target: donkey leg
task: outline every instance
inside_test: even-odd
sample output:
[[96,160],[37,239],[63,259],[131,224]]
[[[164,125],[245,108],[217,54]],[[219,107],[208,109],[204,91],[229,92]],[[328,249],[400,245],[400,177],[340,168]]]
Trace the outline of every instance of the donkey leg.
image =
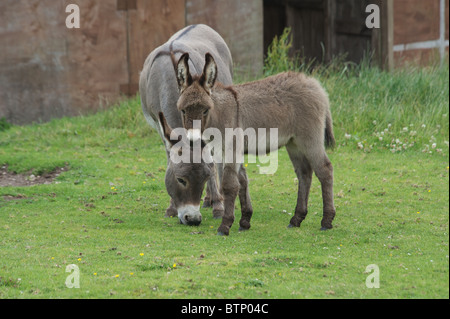
[[293,149],[292,146],[288,148],[288,153],[295,169],[296,174],[298,179],[298,194],[297,203],[294,216],[291,219],[288,227],[300,227],[301,222],[306,218],[307,214],[307,208],[309,193],[311,185],[312,179],[312,169],[306,157],[297,150]]
[[176,217],[178,216],[178,212],[176,208],[175,207],[173,200],[171,198],[169,207],[167,209],[164,217]]
[[240,226],[239,230],[242,231],[250,229],[250,222],[253,212],[250,195],[249,194],[248,181],[248,177],[245,169],[241,163],[238,176],[240,185],[239,194],[239,198],[241,206],[241,212],[242,214],[240,222]]
[[235,217],[234,213],[235,203],[236,198],[239,192],[239,181],[236,167],[234,165],[225,165],[223,174],[221,187],[224,200],[224,213],[221,224],[218,229],[218,235],[229,235],[229,231],[234,221]]
[[219,190],[218,183],[218,177],[216,173],[216,164],[213,163],[212,169],[213,173],[207,183],[206,194],[204,199],[204,203],[202,207],[204,208],[213,207],[213,216],[215,219],[222,218],[224,213],[223,198]]
[[222,218],[224,214],[223,196],[220,193],[219,188],[217,183],[218,177],[216,173],[216,164],[213,163],[213,173],[209,181],[210,193],[210,199],[211,205],[213,209],[213,216],[215,219]]
[[204,196],[202,208],[208,208],[212,206],[211,203],[211,184],[213,177],[211,177],[207,182],[206,193],[205,198]]
[[[170,202],[170,204],[168,208],[167,207],[166,212],[164,216],[165,217],[176,217],[178,216],[178,212],[172,199],[171,197]],[[166,149],[166,153],[168,164],[169,162],[170,154]],[[162,133],[160,131],[160,135],[163,137]]]
[[311,162],[313,166],[314,171],[319,180],[321,184],[323,201],[323,217],[321,223],[321,230],[327,230],[332,228],[332,222],[334,218],[336,213],[334,204],[333,193],[333,167],[324,149],[319,156],[315,157],[315,162]]

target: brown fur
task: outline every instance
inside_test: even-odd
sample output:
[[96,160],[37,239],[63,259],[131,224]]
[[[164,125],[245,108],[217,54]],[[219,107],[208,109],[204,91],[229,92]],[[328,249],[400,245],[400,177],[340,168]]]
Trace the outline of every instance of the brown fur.
[[[217,68],[211,55],[206,54],[203,75],[189,82],[183,82],[183,78],[189,78],[189,69],[186,54],[180,58],[178,65],[184,75],[179,80],[181,94],[176,106],[183,114],[183,124],[186,129],[191,129],[193,120],[202,120],[202,131],[209,127],[219,128],[224,138],[225,128],[278,128],[279,147],[286,146],[288,152],[299,180],[298,198],[295,213],[290,222],[290,226],[298,227],[307,214],[307,203],[311,181],[313,170],[322,185],[323,209],[322,229],[330,229],[335,215],[335,209],[333,199],[333,167],[325,151],[324,145],[331,146],[335,144],[328,96],[318,81],[301,73],[287,72],[265,78],[261,80],[233,86],[225,86],[216,82]],[[234,220],[234,203],[238,194],[244,209],[240,224],[242,230],[250,227],[251,210],[250,198],[248,194],[248,180],[242,165],[224,164],[224,171],[221,189],[224,197],[225,213],[217,233],[227,235]]]

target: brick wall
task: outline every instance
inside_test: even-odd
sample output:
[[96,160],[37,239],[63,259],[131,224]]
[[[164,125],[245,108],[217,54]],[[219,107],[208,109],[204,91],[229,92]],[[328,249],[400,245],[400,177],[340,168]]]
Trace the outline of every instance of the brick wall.
[[394,59],[397,66],[407,63],[421,64],[424,65],[435,62],[448,57],[449,39],[449,0],[394,0]]

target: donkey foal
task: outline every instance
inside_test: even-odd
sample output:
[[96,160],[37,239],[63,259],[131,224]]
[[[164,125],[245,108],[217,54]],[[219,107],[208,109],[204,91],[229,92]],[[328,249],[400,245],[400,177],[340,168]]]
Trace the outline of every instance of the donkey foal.
[[[205,65],[201,76],[192,76],[189,71],[189,53],[184,53],[179,60],[176,71],[180,94],[177,105],[182,114],[184,128],[188,131],[193,130],[193,120],[201,120],[201,133],[210,126],[219,129],[223,138],[222,144],[224,149],[230,146],[225,145],[225,128],[253,128],[257,131],[261,128],[268,130],[272,128],[278,128],[278,149],[285,145],[299,181],[298,196],[295,214],[290,221],[289,227],[299,227],[307,214],[307,205],[313,170],[321,183],[323,202],[323,218],[321,222],[322,230],[331,229],[335,213],[333,197],[333,168],[325,150],[325,146],[334,146],[335,142],[332,125],[328,96],[318,81],[301,73],[293,72],[286,72],[257,81],[238,85],[226,86],[216,81],[218,70],[213,57],[208,52],[205,56]],[[218,234],[227,236],[234,221],[234,203],[238,194],[241,202],[242,214],[240,222],[240,230],[250,229],[250,220],[253,212],[248,191],[248,179],[244,168],[238,163],[225,163],[221,187],[225,209],[221,225],[218,229]],[[268,144],[265,151],[270,151]],[[240,152],[235,147],[234,152]],[[245,148],[242,152],[249,152]]]

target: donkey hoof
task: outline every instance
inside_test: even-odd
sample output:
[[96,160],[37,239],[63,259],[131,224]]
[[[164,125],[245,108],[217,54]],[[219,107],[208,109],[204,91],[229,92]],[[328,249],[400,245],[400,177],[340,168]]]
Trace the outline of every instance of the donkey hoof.
[[250,229],[251,227],[250,222],[248,220],[242,219],[241,218],[239,225],[240,223],[239,231],[246,231]]
[[203,201],[202,209],[203,208],[209,208],[213,205],[211,205],[211,201],[206,199]]
[[165,214],[164,216],[165,218],[176,217],[178,216],[178,213],[176,209],[175,209],[169,208],[171,209],[167,209]]
[[220,231],[218,231],[217,234],[219,236],[228,236],[228,234],[226,234]]
[[222,203],[220,202],[216,202],[212,205],[213,207],[212,214],[214,219],[219,219],[223,217],[224,213],[224,207]]
[[228,236],[229,234],[229,227],[227,226],[222,226],[224,225],[220,226],[219,227],[217,233],[218,236]]
[[296,228],[300,227],[300,223],[297,225],[291,224],[291,223],[286,227],[289,228]]
[[215,219],[220,219],[222,218],[224,214],[224,210],[223,209],[219,209],[215,210],[213,208],[213,212],[212,212],[214,220]]
[[332,227],[328,228],[329,227],[321,227],[320,230],[322,231],[326,231],[332,229]]

